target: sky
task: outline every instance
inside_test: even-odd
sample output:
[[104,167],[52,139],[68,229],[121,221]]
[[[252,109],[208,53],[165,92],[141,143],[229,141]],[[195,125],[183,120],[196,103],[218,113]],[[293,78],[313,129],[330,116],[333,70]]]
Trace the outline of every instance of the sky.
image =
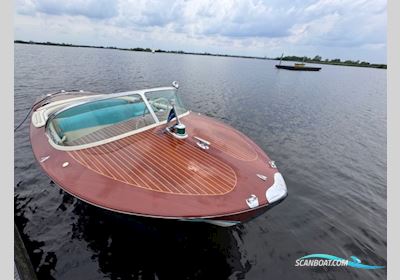
[[335,58],[368,61],[374,63],[386,63],[386,45],[387,3],[383,0],[249,0],[245,1],[235,0],[70,0],[66,1],[54,0],[17,0],[15,4],[14,27],[14,40],[48,41],[52,42],[129,48],[140,47],[156,49],[173,50],[268,57],[277,57],[283,54],[313,57],[318,54],[324,59],[331,59]]

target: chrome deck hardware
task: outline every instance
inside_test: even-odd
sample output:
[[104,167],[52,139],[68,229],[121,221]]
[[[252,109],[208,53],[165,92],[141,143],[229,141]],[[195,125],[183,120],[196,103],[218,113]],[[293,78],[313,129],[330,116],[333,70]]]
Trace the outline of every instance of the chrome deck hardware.
[[179,87],[179,83],[177,81],[173,81],[172,84],[172,86],[176,88],[177,90]]
[[268,162],[271,168],[277,168],[276,164],[274,163],[276,162],[271,160]]
[[40,162],[41,163],[42,163],[49,159],[51,157],[49,156],[44,156],[46,157],[41,157]]
[[249,207],[250,208],[254,208],[258,206],[259,206],[259,202],[257,196],[253,194],[252,193],[250,197],[246,199],[246,202]]
[[267,179],[267,176],[259,174],[256,174],[258,178],[259,178],[264,181],[268,180]]
[[211,143],[199,137],[195,136],[193,137],[197,140],[199,141],[195,143],[197,144],[197,145],[204,150],[208,150],[210,145],[211,145]]

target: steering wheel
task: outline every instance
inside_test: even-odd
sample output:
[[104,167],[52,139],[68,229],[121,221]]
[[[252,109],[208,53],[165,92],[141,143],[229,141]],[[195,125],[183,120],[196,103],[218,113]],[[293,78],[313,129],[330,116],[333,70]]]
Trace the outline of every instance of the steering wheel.
[[166,110],[167,110],[170,105],[171,107],[170,102],[167,98],[163,97],[159,97],[159,98],[154,99],[151,103],[152,106],[157,108],[159,111],[160,109],[157,105],[158,102],[160,104],[163,105],[165,104],[166,108],[161,108],[161,109]]

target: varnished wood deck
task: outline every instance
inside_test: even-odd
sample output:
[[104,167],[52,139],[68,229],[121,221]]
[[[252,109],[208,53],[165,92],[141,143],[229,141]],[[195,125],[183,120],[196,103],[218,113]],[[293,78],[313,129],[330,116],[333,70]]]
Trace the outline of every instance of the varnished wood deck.
[[[225,125],[222,125],[214,120],[210,118],[205,119],[202,115],[201,117],[195,115],[192,116],[200,126],[201,130],[196,128],[192,133],[192,134],[206,140],[210,142],[213,147],[236,159],[243,161],[253,161],[257,159],[258,155],[254,148],[245,138],[242,134],[237,131],[234,131],[230,128]],[[234,137],[235,141],[227,141],[228,139],[232,139]]]
[[[220,195],[230,192],[236,185],[236,174],[228,165],[204,152],[198,148],[188,144],[184,141],[178,140],[160,130],[149,130],[107,144],[77,151],[69,152],[72,157],[86,167],[104,176],[135,186],[155,191],[175,194],[196,195]],[[109,126],[88,135],[75,142],[79,144],[93,142],[106,138],[110,135],[117,135],[131,127],[127,123],[116,126]]]
[[[67,192],[84,201],[103,208],[123,213],[144,216],[176,219],[189,218],[207,218],[230,217],[237,218],[241,213],[254,212],[246,203],[246,199],[253,194],[258,196],[260,208],[268,204],[265,193],[274,181],[274,175],[278,170],[267,165],[269,158],[254,142],[238,131],[208,117],[194,113],[190,114],[180,119],[186,125],[189,136],[186,140],[175,139],[171,135],[163,133],[165,124],[106,144],[86,149],[71,151],[60,150],[51,145],[43,127],[37,128],[31,123],[30,137],[34,154],[39,164],[52,180]],[[135,124],[121,123],[116,126],[103,128],[75,141],[80,144],[106,139],[113,135],[131,131],[137,128]],[[202,150],[196,144],[196,136],[211,142],[210,149]],[[265,175],[267,180],[260,180],[257,174]],[[74,139],[71,134],[70,141]],[[76,144],[71,141],[69,145]]]

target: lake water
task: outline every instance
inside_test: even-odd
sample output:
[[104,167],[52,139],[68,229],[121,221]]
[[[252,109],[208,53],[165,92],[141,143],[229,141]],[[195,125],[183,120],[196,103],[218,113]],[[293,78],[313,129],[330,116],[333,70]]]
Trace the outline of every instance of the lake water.
[[356,255],[363,263],[373,265],[386,265],[386,213],[386,70],[324,65],[320,72],[296,72],[275,69],[275,61],[236,58],[132,52],[115,50],[26,45],[15,44],[15,126],[23,119],[32,104],[38,96],[63,89],[81,89],[106,93],[170,85],[173,80],[179,81],[181,97],[188,108],[222,120],[249,136],[276,162],[287,183],[289,195],[284,202],[250,222],[231,228],[130,217],[96,208],[78,200],[65,193],[42,172],[34,159],[29,140],[29,120],[15,134],[15,219],[40,279],[314,279],[382,279],[386,277],[386,269],[365,270],[348,267],[295,267],[295,260],[307,254],[320,253],[335,255],[346,259]]

